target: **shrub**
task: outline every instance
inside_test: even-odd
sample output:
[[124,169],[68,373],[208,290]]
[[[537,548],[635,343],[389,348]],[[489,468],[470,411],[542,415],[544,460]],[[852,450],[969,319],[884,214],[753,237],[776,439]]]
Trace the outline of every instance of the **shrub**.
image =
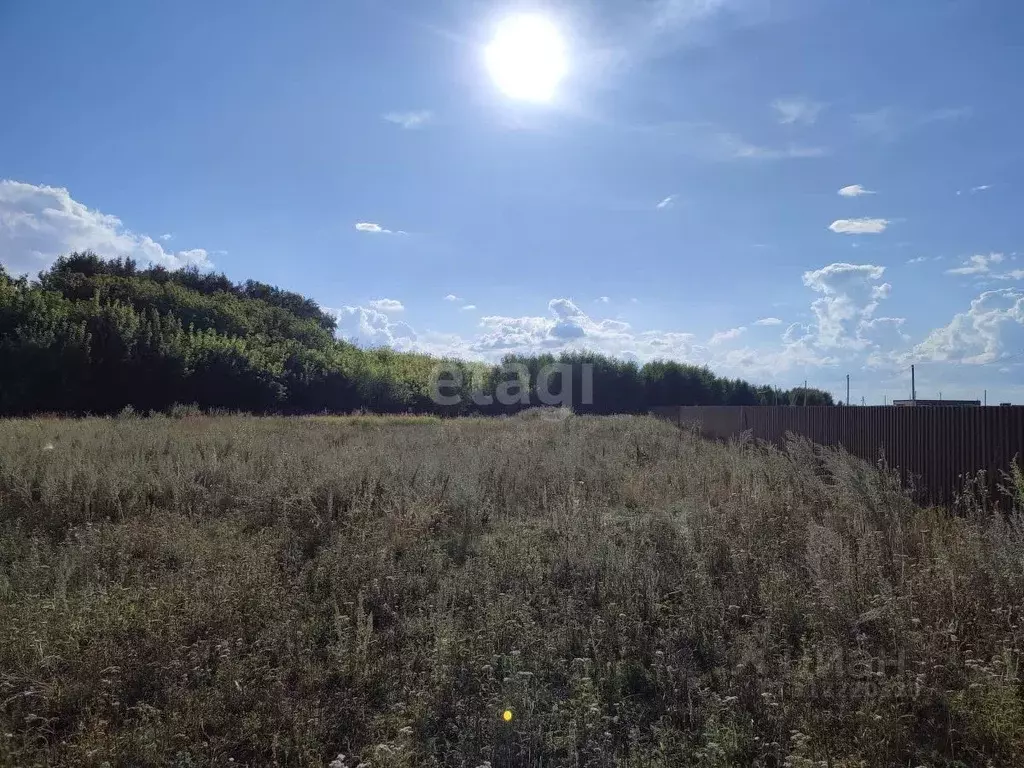
[[175,419],[186,419],[199,417],[203,415],[203,411],[197,404],[193,403],[186,404],[174,403],[168,410],[168,416]]

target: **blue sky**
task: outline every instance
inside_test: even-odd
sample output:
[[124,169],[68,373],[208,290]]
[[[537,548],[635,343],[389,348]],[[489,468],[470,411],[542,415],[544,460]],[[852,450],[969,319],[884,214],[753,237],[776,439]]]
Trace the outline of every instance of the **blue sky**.
[[[844,397],[847,372],[856,401],[907,396],[910,363],[918,365],[918,395],[1024,401],[1024,297],[1022,93],[1024,6],[1009,0],[569,0],[545,3],[385,0],[283,2],[67,3],[0,3],[0,45],[7,74],[0,82],[0,259],[11,271],[35,273],[62,252],[79,248],[171,265],[191,263],[303,292],[338,314],[340,335],[362,342],[491,360],[509,352],[586,348],[643,361],[661,357],[707,364],[720,373],[789,386],[804,380]],[[516,100],[498,89],[485,63],[485,49],[504,21],[524,13],[542,16],[564,36],[568,72],[549,103]]]

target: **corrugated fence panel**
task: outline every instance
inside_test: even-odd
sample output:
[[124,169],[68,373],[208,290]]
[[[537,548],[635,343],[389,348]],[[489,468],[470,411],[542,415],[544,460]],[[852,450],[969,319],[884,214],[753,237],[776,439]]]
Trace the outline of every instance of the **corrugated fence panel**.
[[699,424],[703,434],[716,439],[729,439],[749,429],[755,438],[776,444],[782,444],[787,433],[798,434],[823,445],[842,446],[851,453],[873,462],[884,456],[889,466],[898,471],[905,482],[913,482],[923,498],[932,501],[949,501],[966,478],[984,469],[991,487],[1002,481],[1015,457],[1024,464],[1024,406],[986,407],[894,407],[685,406],[655,408],[654,414],[682,426]]

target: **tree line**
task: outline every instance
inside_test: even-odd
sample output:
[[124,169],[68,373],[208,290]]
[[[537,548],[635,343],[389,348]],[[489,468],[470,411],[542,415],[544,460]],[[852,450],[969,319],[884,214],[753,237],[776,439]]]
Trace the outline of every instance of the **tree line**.
[[[815,389],[779,389],[716,376],[709,369],[665,360],[640,365],[588,352],[506,357],[498,366],[386,349],[364,349],[335,337],[335,318],[301,295],[252,280],[235,284],[222,274],[203,273],[194,268],[170,270],[157,266],[141,269],[130,259],[106,260],[86,251],[61,257],[35,280],[12,277],[0,266],[0,414],[9,416],[39,413],[112,414],[130,406],[140,412],[163,411],[178,403],[258,413],[375,412],[413,412],[449,415],[506,413],[541,401],[539,395],[569,386],[566,404],[583,413],[638,413],[660,405],[758,404],[833,405],[831,394]],[[512,375],[522,395],[509,404],[507,396]],[[562,365],[553,380],[547,373],[556,362]]]

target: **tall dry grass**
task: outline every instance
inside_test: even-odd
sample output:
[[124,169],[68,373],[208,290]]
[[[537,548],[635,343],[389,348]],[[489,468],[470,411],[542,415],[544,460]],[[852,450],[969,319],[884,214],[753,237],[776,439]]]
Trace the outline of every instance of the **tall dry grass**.
[[1024,704],[1019,677],[1024,603],[1024,534],[1019,516],[975,510],[960,516],[914,506],[890,476],[844,455],[795,441],[783,452],[751,444],[716,445],[647,418],[440,420],[193,418],[38,420],[0,423],[0,761],[12,765],[70,765],[535,766],[940,766],[1019,765],[1024,758]]

